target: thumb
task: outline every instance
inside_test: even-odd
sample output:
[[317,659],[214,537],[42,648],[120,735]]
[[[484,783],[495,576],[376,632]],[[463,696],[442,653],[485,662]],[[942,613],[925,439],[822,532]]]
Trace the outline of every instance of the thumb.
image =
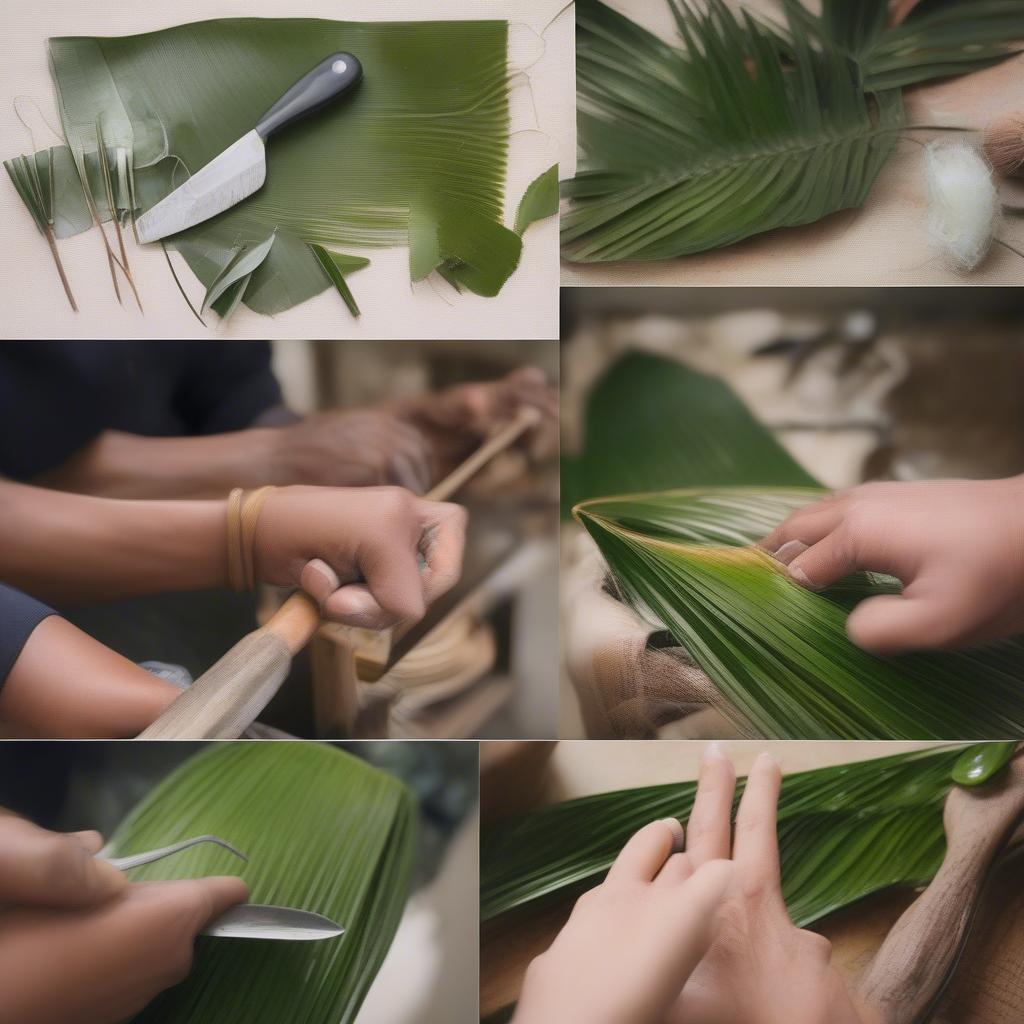
[[193,911],[191,925],[194,932],[198,933],[232,907],[245,902],[249,899],[249,889],[245,882],[235,876],[212,876],[176,883],[180,887],[179,895],[191,903]]
[[964,631],[964,612],[956,606],[955,596],[920,591],[918,587],[910,587],[901,595],[880,595],[861,602],[847,618],[847,633],[853,642],[869,652],[878,655],[892,655],[917,650],[939,649],[954,646]]

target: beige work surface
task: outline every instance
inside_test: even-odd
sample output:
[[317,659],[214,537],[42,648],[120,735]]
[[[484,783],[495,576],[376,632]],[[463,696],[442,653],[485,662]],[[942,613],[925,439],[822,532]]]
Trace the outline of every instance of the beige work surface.
[[[1024,281],[1024,259],[997,245],[974,273],[962,274],[946,266],[930,251],[925,226],[925,195],[922,141],[930,137],[924,132],[907,133],[875,183],[864,208],[840,212],[812,225],[769,232],[728,247],[672,260],[647,263],[562,264],[563,286],[884,286],[1021,285]],[[1024,54],[981,72],[905,91],[907,123],[951,125],[980,129],[999,116],[1024,109]],[[607,0],[613,7],[670,42],[678,43],[667,0]],[[1018,248],[1024,248],[1024,223],[1018,218],[1006,222],[999,234]],[[747,8],[777,15],[780,8],[776,0],[743,0]],[[1013,189],[1013,194],[1019,201],[1024,189]]]
[[[521,264],[495,299],[457,293],[435,275],[414,285],[409,278],[407,248],[363,250],[373,263],[349,279],[363,316],[353,319],[333,289],[274,317],[260,316],[242,305],[225,325],[211,312],[206,329],[194,319],[177,290],[158,245],[141,247],[128,240],[129,258],[145,311],[143,316],[128,297],[123,309],[117,304],[97,229],[57,243],[81,312],[71,311],[45,242],[5,173],[0,174],[0,219],[6,236],[0,254],[0,338],[290,338],[429,339],[550,338],[557,337],[559,268],[557,217],[533,225],[525,234]],[[552,164],[572,157],[575,138],[573,16],[561,0],[393,0],[307,0],[298,7],[283,0],[177,0],[172,4],[147,4],[121,0],[4,0],[1,13],[5,53],[0,65],[0,160],[31,150],[31,139],[13,109],[16,96],[24,113],[34,100],[50,124],[58,124],[44,40],[57,35],[127,35],[199,20],[229,17],[316,17],[347,20],[502,19],[510,22],[510,59],[514,71],[510,104],[512,123],[505,205],[508,224],[528,183]],[[179,276],[194,303],[200,304],[204,290],[179,255],[171,254]],[[56,141],[41,130],[35,137],[38,149]]]
[[[933,1020],[938,1024],[1017,1024],[1024,1001],[1024,930],[1019,923],[1024,897],[1019,880],[1019,866],[1009,865],[998,874],[977,918],[984,923],[971,938],[951,988]],[[640,741],[563,741],[556,745],[544,772],[504,773],[504,786],[513,778],[538,778],[531,794],[513,793],[517,807],[544,805],[611,790],[697,778],[703,741]],[[509,915],[483,926],[480,965],[482,1018],[516,1001],[528,963],[547,948],[568,917],[572,900],[547,905],[527,915]],[[900,915],[915,897],[911,891],[890,891],[873,896],[825,919],[815,927],[833,942],[833,963],[844,976],[852,980],[863,971]],[[785,774],[934,746],[929,742],[833,741],[722,741],[741,775],[746,773],[759,753],[767,749],[778,759]],[[502,805],[501,795],[488,792],[488,776],[483,776],[481,796],[485,807]]]

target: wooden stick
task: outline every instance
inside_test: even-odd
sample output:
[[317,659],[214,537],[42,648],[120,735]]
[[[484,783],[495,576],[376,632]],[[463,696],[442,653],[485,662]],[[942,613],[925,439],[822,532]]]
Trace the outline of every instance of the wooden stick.
[[995,780],[976,788],[954,788],[947,798],[944,817],[948,848],[942,865],[931,884],[895,924],[856,989],[862,1002],[874,1012],[883,1024],[921,1024],[930,1019],[954,972],[971,929],[983,890],[994,863],[1013,835],[1024,814],[1024,759],[1018,754]]

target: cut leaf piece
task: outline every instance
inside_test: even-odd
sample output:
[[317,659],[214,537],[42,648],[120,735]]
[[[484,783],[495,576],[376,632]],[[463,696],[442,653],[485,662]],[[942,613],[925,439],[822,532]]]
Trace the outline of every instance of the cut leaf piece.
[[445,261],[446,269],[458,283],[476,294],[489,297],[497,295],[518,264],[522,249],[522,239],[518,234],[474,211],[465,210],[441,220],[438,230],[439,247]]
[[249,885],[251,902],[282,905],[323,914],[347,928],[343,937],[314,943],[237,942],[200,937],[189,979],[164,992],[133,1020],[138,1024],[180,1024],[185,1021],[216,1021],[227,1024],[280,1024],[285,1020],[301,1020],[307,1024],[346,1024],[353,1021],[392,941],[407,898],[413,854],[414,803],[410,791],[396,779],[333,747],[307,742],[212,744],[180,767],[143,800],[114,835],[113,855],[121,856],[157,848],[201,832],[219,835],[247,854],[247,865],[218,847],[199,847],[130,872],[132,881],[151,881],[238,873]]
[[360,312],[353,295],[345,279],[345,275],[366,267],[370,263],[370,259],[334,252],[314,243],[307,243],[353,316],[359,316]]
[[514,231],[521,236],[531,224],[558,213],[559,199],[558,164],[555,164],[531,182],[524,194],[517,209]]
[[[203,301],[202,311],[212,307],[226,320],[243,296],[253,273],[262,264],[269,254],[274,243],[276,235],[272,233],[259,244],[238,248],[229,259],[221,271],[209,286]],[[218,300],[230,292],[230,297],[226,304],[222,302],[218,307]]]
[[753,488],[669,492],[583,502],[575,511],[604,556],[625,600],[651,621],[661,623],[693,657],[731,705],[730,717],[745,734],[770,738],[819,739],[937,739],[1024,735],[1024,640],[1018,638],[966,651],[920,653],[878,659],[852,643],[846,635],[846,615],[862,599],[897,590],[896,582],[882,576],[860,574],[820,593],[799,586],[764,552],[748,545],[759,539],[792,508],[815,497],[812,491],[760,492]]

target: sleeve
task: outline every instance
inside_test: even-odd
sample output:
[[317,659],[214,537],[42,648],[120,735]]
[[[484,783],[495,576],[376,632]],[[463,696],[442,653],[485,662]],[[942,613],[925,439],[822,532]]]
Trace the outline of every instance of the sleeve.
[[30,597],[12,588],[0,583],[0,688],[4,683],[32,633],[43,620],[56,613],[53,609]]
[[247,429],[264,413],[282,403],[282,391],[272,369],[270,342],[228,341],[206,341],[193,348],[175,400],[178,412],[193,434],[206,435]]

